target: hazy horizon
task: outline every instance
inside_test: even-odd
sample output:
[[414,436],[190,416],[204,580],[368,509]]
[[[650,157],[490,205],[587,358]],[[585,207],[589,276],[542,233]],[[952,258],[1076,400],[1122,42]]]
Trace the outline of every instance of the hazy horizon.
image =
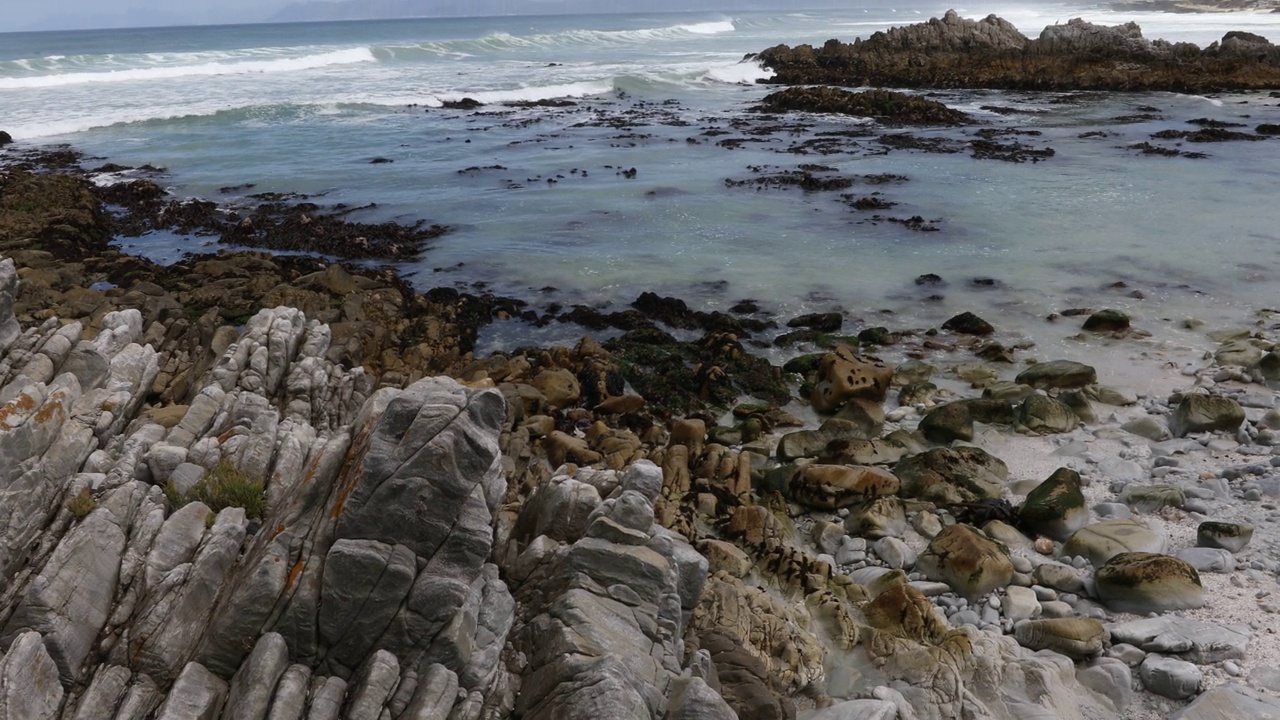
[[639,3],[634,0],[447,0],[223,0],[176,7],[164,0],[52,0],[42,3],[31,3],[24,0],[0,0],[0,6],[7,20],[5,31],[21,32],[36,31],[80,30],[321,20],[370,19],[416,16],[481,16],[511,14],[531,15],[600,12],[650,12],[829,9],[841,3],[830,0],[703,0],[695,4],[676,0],[659,0]]

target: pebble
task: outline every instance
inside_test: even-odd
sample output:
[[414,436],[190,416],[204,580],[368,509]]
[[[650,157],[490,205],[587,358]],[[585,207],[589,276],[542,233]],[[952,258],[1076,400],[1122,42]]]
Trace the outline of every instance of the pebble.
[[1052,588],[1045,587],[1040,585],[1032,585],[1030,589],[1033,591],[1038,601],[1051,601],[1059,599],[1057,591]]
[[1046,618],[1060,618],[1071,617],[1074,613],[1073,608],[1068,604],[1060,600],[1040,602],[1041,608],[1042,616]]
[[1222,668],[1227,674],[1237,678],[1242,675],[1242,669],[1235,661],[1231,660],[1223,661]]
[[1147,653],[1139,648],[1127,643],[1117,643],[1104,652],[1104,656],[1117,659],[1132,667],[1140,665],[1145,658]]

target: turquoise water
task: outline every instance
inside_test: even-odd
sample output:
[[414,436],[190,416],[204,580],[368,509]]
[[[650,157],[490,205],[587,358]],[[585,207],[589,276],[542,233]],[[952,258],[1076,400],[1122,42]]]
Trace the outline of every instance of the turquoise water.
[[[829,155],[799,155],[785,150],[824,131],[848,132],[867,126],[861,119],[801,118],[802,131],[751,134],[770,120],[746,111],[770,89],[753,83],[767,74],[742,56],[775,44],[851,38],[944,12],[945,5],[919,5],[840,12],[585,16],[420,20],[0,35],[0,127],[25,144],[69,143],[117,164],[166,166],[165,182],[177,195],[237,198],[218,189],[252,183],[253,190],[323,194],[319,202],[378,203],[367,219],[431,220],[456,228],[403,270],[421,287],[482,282],[499,292],[560,302],[619,303],[650,289],[681,296],[700,306],[723,308],[750,296],[781,315],[837,307],[875,324],[924,325],[967,308],[999,317],[1003,326],[1035,334],[1045,313],[1073,306],[1121,306],[1150,326],[1190,315],[1239,324],[1260,307],[1280,305],[1280,272],[1274,260],[1280,234],[1273,189],[1280,184],[1280,140],[1187,147],[1211,154],[1204,160],[1139,156],[1123,147],[1198,116],[1252,124],[1280,121],[1280,102],[1265,95],[1202,97],[1167,94],[1087,94],[1067,103],[1031,94],[951,93],[939,98],[997,129],[1035,130],[1042,135],[1006,138],[1056,150],[1045,162],[1019,164],[881,148],[870,136]],[[995,10],[1028,33],[1078,14],[1099,22],[1139,21],[1147,36],[1208,43],[1231,29],[1247,29],[1280,41],[1280,16],[1245,14],[1199,16],[1112,13],[1043,5],[1037,10],[981,7],[962,11],[976,17]],[[915,232],[850,209],[838,194],[726,187],[725,180],[752,178],[748,165],[794,170],[801,163],[820,163],[843,175],[900,174],[910,179],[902,185],[850,188],[859,197],[877,191],[898,205],[882,214],[937,220],[938,232]],[[205,240],[159,235],[128,241],[130,248],[163,259],[206,248]],[[928,302],[912,279],[930,271],[948,279],[943,302]],[[1160,119],[1117,125],[1111,119],[1156,106]],[[569,107],[508,107],[503,102],[571,99]],[[477,111],[442,109],[442,103],[466,98],[488,103]],[[1019,107],[1024,113],[1004,116],[983,106]],[[967,138],[958,131],[937,129],[917,134]],[[998,279],[995,289],[969,283],[978,276]],[[1080,138],[1097,129],[1109,137]]]

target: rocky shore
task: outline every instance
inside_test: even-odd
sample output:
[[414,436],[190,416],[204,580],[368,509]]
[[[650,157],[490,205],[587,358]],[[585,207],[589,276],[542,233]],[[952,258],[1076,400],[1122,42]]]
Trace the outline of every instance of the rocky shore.
[[[1096,349],[1096,367],[1050,357],[970,312],[934,328],[845,328],[842,312],[769,319],[746,301],[727,313],[700,313],[679,300],[645,293],[623,312],[531,307],[514,300],[442,290],[419,295],[392,273],[308,257],[229,250],[162,266],[117,251],[110,242],[125,227],[155,227],[196,214],[221,234],[250,222],[296,240],[315,221],[318,237],[401,237],[407,229],[350,224],[336,210],[284,204],[264,213],[173,201],[134,169],[115,184],[91,184],[74,152],[8,155],[0,190],[0,718],[827,718],[1260,718],[1280,716],[1280,550],[1280,353],[1275,309],[1243,328],[1202,327],[1197,348],[1169,348],[1122,312],[1075,310],[1050,327]],[[620,338],[475,356],[476,331],[503,317],[625,330]],[[768,331],[790,357],[779,367],[744,342]],[[1118,380],[1098,371],[1125,362],[1139,369]]]
[[1024,90],[1076,90],[1214,92],[1237,90],[1273,90],[1280,87],[1280,49],[1258,34],[1234,31],[1207,47],[1144,38],[1140,28],[1132,22],[1117,26],[1095,25],[1076,18],[1064,24],[1047,26],[1036,39],[1027,38],[1009,22],[993,15],[980,20],[967,19],[950,10],[943,17],[893,29],[847,43],[832,38],[821,47],[780,45],[758,53],[759,62],[775,72],[772,83],[915,88],[974,88]]

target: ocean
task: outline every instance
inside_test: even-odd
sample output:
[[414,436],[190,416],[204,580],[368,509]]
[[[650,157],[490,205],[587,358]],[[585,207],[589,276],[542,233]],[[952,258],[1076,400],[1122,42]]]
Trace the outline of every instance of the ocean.
[[[367,207],[353,218],[441,223],[454,228],[400,270],[420,289],[444,285],[487,290],[537,302],[618,307],[646,290],[681,297],[698,309],[725,309],[748,297],[779,318],[832,308],[848,312],[851,326],[929,327],[968,309],[1059,354],[1087,354],[1064,338],[1073,332],[1043,319],[1073,307],[1116,307],[1132,314],[1138,326],[1177,340],[1183,318],[1198,317],[1219,328],[1246,325],[1262,307],[1280,308],[1279,140],[1196,145],[1206,158],[1145,156],[1126,147],[1198,117],[1254,125],[1280,122],[1280,100],[1263,94],[1196,96],[1174,94],[947,92],[936,97],[1018,142],[1055,152],[1041,161],[1019,163],[885,147],[875,137],[886,132],[859,118],[763,117],[749,109],[774,88],[754,83],[769,74],[744,56],[776,44],[846,40],[944,13],[946,6],[921,4],[817,12],[509,17],[0,34],[0,125],[23,146],[69,143],[102,162],[165,167],[161,182],[179,197],[210,197],[233,205],[250,192],[303,193],[319,203]],[[1244,13],[1176,15],[1042,4],[1033,6],[957,8],[969,18],[996,12],[1033,37],[1046,25],[1077,17],[1108,24],[1135,20],[1149,37],[1206,44],[1240,28],[1280,41],[1280,15]],[[119,239],[123,246],[162,262],[216,249],[210,238],[154,235]],[[759,186],[753,178],[792,171],[804,163],[856,181],[843,192]],[[580,329],[495,327],[487,345],[577,337]],[[909,129],[921,137],[970,137],[978,129]],[[876,197],[891,209],[874,211],[850,207],[856,197]],[[472,110],[441,107],[466,97],[485,104]],[[940,275],[945,285],[916,285],[926,272]],[[906,180],[872,185],[868,176],[905,176]],[[817,153],[822,137],[848,139]],[[897,221],[918,216],[930,233]]]

